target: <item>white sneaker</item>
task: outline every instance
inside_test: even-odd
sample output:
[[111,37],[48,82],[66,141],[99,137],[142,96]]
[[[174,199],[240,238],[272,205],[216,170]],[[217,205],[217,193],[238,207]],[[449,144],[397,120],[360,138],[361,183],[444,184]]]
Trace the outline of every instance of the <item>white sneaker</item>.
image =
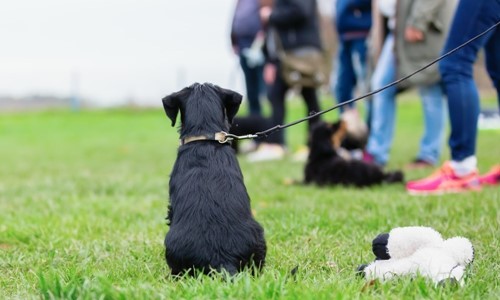
[[271,144],[263,143],[259,145],[258,149],[254,152],[247,155],[247,160],[250,162],[268,161],[273,160],[278,160],[283,159],[285,155],[285,151],[284,147],[278,144]]
[[249,141],[243,141],[239,146],[239,153],[244,154],[248,154],[248,153],[256,151],[258,149],[258,145],[255,141],[251,140]]
[[293,157],[293,161],[298,162],[306,162],[309,155],[309,148],[306,146],[302,146],[294,153]]

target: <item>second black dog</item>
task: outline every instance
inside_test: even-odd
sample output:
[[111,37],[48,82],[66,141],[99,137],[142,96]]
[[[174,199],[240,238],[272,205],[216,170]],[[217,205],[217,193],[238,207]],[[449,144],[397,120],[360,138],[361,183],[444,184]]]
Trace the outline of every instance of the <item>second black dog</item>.
[[333,124],[329,124],[325,122],[318,122],[312,129],[309,142],[310,144],[310,151],[305,170],[305,183],[312,183],[320,185],[350,185],[358,187],[370,186],[384,182],[403,182],[403,173],[399,171],[391,172],[385,172],[377,165],[358,160],[344,158],[338,154],[338,150],[345,136],[346,128],[344,121],[340,121]]
[[195,84],[163,99],[163,106],[174,127],[179,110],[181,117],[180,137],[181,143],[175,164],[172,171],[169,185],[170,203],[168,217],[170,229],[165,238],[166,260],[174,276],[188,271],[192,275],[196,269],[206,273],[225,270],[232,275],[248,266],[263,267],[266,254],[266,246],[262,227],[253,218],[250,205],[250,201],[234,151],[224,139],[223,132],[227,132],[230,124],[239,107],[242,97],[237,93],[209,84]]

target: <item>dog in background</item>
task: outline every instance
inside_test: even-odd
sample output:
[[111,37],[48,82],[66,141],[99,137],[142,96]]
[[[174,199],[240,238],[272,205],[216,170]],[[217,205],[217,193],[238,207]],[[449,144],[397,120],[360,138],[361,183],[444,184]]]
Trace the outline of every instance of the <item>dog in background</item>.
[[319,122],[312,128],[310,138],[310,150],[304,172],[304,181],[306,184],[329,185],[350,185],[358,187],[365,187],[385,182],[390,183],[399,182],[403,182],[404,177],[402,171],[388,172],[384,172],[379,166],[356,159],[352,159],[340,154],[341,145],[345,138],[347,130],[347,126],[345,120],[341,120],[333,124],[323,122]]
[[170,228],[165,239],[166,252],[165,257],[173,275],[179,275],[185,273],[194,274],[195,269],[207,274],[214,270],[219,272],[224,270],[233,275],[246,267],[262,268],[265,262],[266,248],[263,229],[252,216],[250,201],[234,151],[226,140],[223,132],[228,132],[230,124],[238,109],[242,99],[240,94],[208,83],[202,84],[196,83],[191,86],[165,97],[162,101],[166,114],[174,127],[179,111],[181,120],[180,133],[181,143],[171,175],[169,185],[170,202],[168,216]]
[[341,115],[341,119],[345,124],[345,134],[341,144],[341,148],[349,151],[352,158],[358,159],[362,159],[365,148],[367,144],[369,133],[368,127],[366,123],[360,116],[358,110],[354,109],[350,109],[345,111]]

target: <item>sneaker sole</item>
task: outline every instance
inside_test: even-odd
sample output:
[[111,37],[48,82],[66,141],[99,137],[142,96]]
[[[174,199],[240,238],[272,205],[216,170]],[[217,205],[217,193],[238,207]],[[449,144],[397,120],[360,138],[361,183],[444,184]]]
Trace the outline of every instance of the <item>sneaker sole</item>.
[[473,187],[469,188],[450,189],[444,190],[427,191],[407,190],[407,193],[412,196],[427,196],[438,195],[451,194],[455,194],[471,192],[479,192],[481,191],[481,187]]
[[482,188],[475,188],[473,189],[459,189],[447,190],[431,191],[433,192],[427,191],[417,191],[407,190],[409,196],[435,196],[451,194],[458,194],[472,192],[480,192]]
[[490,183],[492,182],[482,182],[481,185],[484,186],[489,186],[491,187],[500,185],[500,182]]
[[493,186],[500,185],[500,177],[496,178],[490,179],[492,178],[484,179],[479,178],[479,182],[481,186]]

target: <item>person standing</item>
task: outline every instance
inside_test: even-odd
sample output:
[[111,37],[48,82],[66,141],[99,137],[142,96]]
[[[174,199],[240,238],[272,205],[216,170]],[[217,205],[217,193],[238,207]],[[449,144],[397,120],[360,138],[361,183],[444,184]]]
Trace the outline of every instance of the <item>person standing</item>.
[[[484,48],[486,61],[486,68],[497,92],[497,97],[500,107],[500,29],[498,25],[493,31],[472,42],[460,50],[439,62],[439,69],[442,75],[445,91],[448,97],[448,107],[450,119],[451,133],[448,142],[451,152],[451,161],[446,162],[435,172],[424,179],[408,182],[406,188],[410,194],[437,194],[468,191],[480,189],[481,184],[500,184],[500,165],[494,166],[488,174],[480,177],[477,167],[476,147],[477,135],[477,126],[479,111],[479,97],[476,85],[473,78],[473,65],[480,49]],[[453,21],[443,52],[447,52],[462,44],[494,25],[500,22],[500,0],[460,0]]]
[[[338,103],[342,103],[353,98],[353,92],[358,84],[364,86],[366,75],[367,51],[366,39],[369,34],[372,23],[372,12],[371,5],[372,0],[336,0],[335,7],[335,25],[338,35],[339,48],[337,58],[337,68],[336,81],[332,89]],[[353,102],[346,107],[353,108],[354,106]],[[341,106],[341,112],[345,110],[345,106]]]
[[[387,20],[389,31],[386,35],[372,78],[372,89],[377,90],[425,65],[438,56],[444,43],[455,4],[455,0],[377,0],[374,5]],[[396,110],[396,95],[399,89],[405,89],[411,87],[417,87],[421,97],[424,113],[424,134],[421,140],[419,153],[411,166],[416,167],[431,166],[438,163],[441,151],[445,121],[445,100],[437,65],[431,67],[403,82],[398,87],[394,86],[375,94],[372,99],[372,116],[370,130],[365,159],[384,166],[387,162],[393,138]],[[375,33],[382,31],[374,25]],[[382,25],[376,19],[375,24]]]
[[263,39],[262,26],[259,13],[260,7],[260,0],[238,0],[236,6],[231,28],[231,41],[234,52],[239,56],[240,64],[244,74],[248,104],[249,104],[249,114],[260,116],[262,112],[259,98],[261,93],[265,90],[265,86],[263,78],[263,73],[264,57],[259,48],[259,39]]
[[[263,7],[261,10],[261,18],[268,28],[267,50],[268,54],[268,62],[265,66],[264,73],[264,79],[270,86],[268,95],[272,108],[272,126],[284,124],[285,118],[285,98],[286,94],[292,87],[288,85],[282,75],[281,67],[273,34],[277,34],[284,51],[290,50],[305,49],[309,47],[321,50],[321,44],[319,28],[318,8],[315,0],[275,0],[272,7]],[[271,135],[273,143],[267,143],[260,146],[258,150],[248,156],[248,161],[264,161],[284,158],[285,152],[285,137],[282,129]],[[301,94],[306,104],[309,114],[320,111],[315,87],[301,87]],[[320,118],[318,117],[309,120],[309,126]]]

